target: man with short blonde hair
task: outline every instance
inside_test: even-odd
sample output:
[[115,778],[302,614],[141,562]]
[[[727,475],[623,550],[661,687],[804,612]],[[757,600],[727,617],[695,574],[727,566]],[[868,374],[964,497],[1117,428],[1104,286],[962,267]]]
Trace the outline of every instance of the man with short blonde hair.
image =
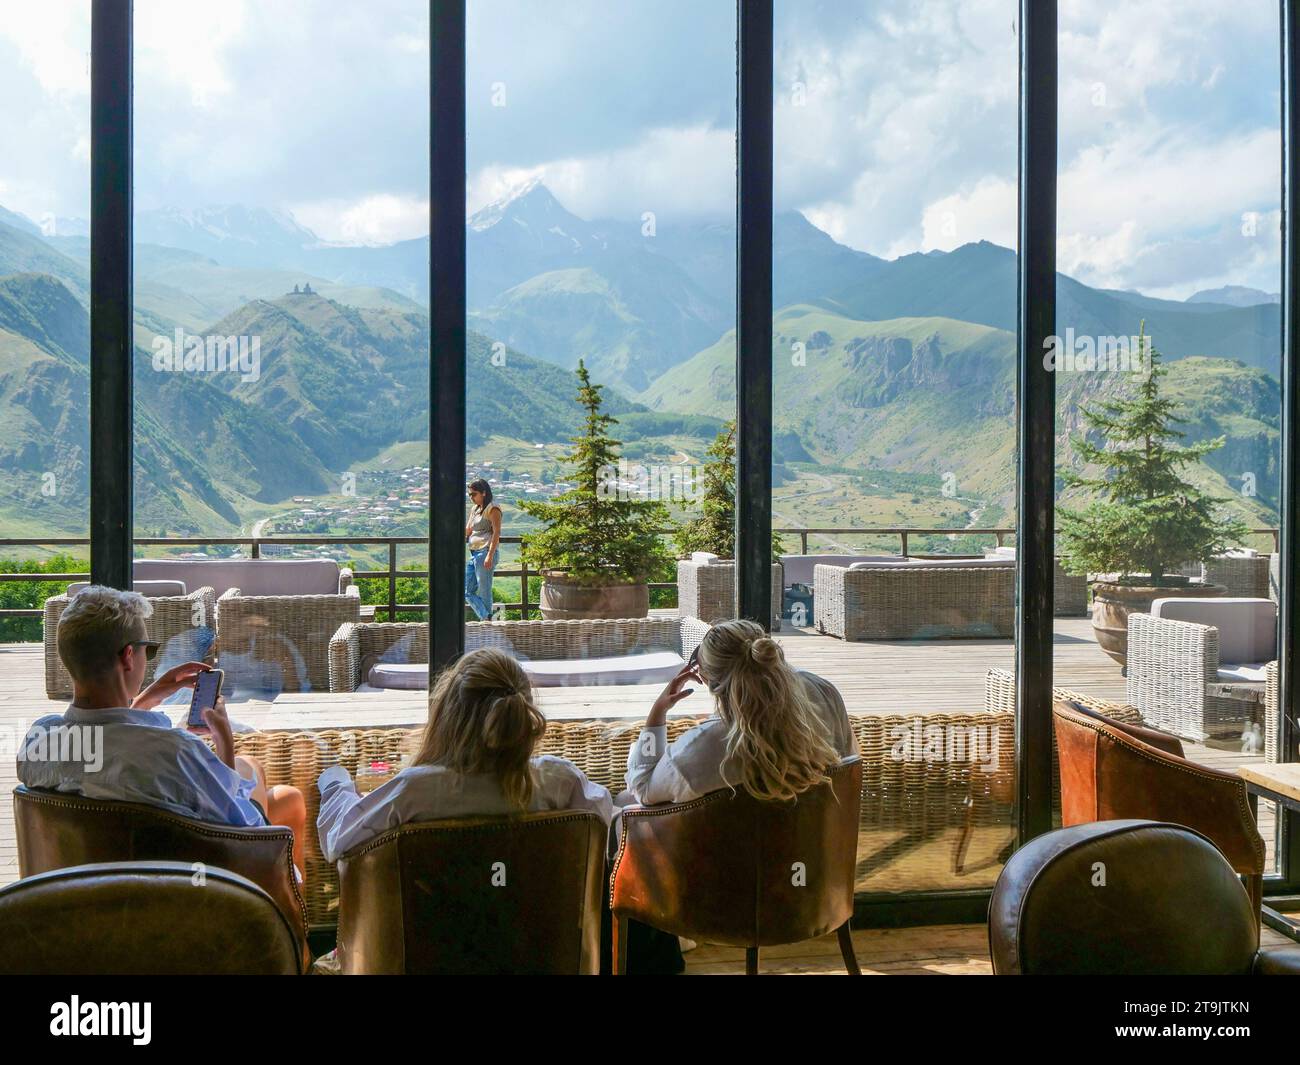
[[[306,809],[300,790],[285,785],[267,788],[260,765],[237,755],[223,697],[201,711],[206,728],[175,728],[169,716],[153,708],[180,690],[193,688],[198,675],[212,667],[197,661],[170,668],[141,692],[148,662],[156,655],[159,645],[149,639],[147,623],[153,608],[141,594],[92,585],[74,596],[60,618],[57,636],[58,652],[73,681],[74,699],[64,714],[48,715],[35,722],[25,738],[17,769],[20,781],[27,787],[153,805],[196,820],[239,826],[282,825],[294,830],[294,861],[302,870]],[[57,742],[71,730],[94,730],[100,742],[82,745]],[[93,762],[79,755],[83,749],[98,752]],[[210,732],[212,750],[196,733]]]

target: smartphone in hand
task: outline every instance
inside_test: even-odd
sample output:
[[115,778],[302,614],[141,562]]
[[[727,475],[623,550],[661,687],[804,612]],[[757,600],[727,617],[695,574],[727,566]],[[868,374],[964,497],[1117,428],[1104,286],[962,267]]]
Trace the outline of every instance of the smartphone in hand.
[[192,700],[187,723],[189,727],[207,727],[202,715],[202,710],[213,708],[220,693],[225,673],[217,668],[198,673],[195,681]]

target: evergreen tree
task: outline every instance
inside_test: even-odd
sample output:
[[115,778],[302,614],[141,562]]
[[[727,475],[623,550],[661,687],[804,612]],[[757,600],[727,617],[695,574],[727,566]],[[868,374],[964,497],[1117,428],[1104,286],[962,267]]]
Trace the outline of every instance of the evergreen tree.
[[[703,475],[703,489],[701,497],[701,516],[682,523],[674,537],[679,556],[686,557],[696,551],[710,552],[724,559],[735,559],[735,539],[736,423],[734,419],[725,424],[707,449]],[[773,561],[778,561],[782,548],[780,537],[773,533]]]
[[593,384],[581,359],[576,370],[579,382],[578,401],[586,413],[582,435],[572,438],[573,448],[561,460],[574,487],[548,500],[521,500],[521,509],[544,524],[544,530],[523,536],[522,556],[529,565],[543,571],[561,571],[579,582],[594,584],[643,583],[663,573],[671,560],[659,534],[671,524],[667,508],[659,501],[627,497],[617,484],[621,443],[609,433],[618,420],[601,411],[603,386]]
[[1059,508],[1060,536],[1067,569],[1074,573],[1115,573],[1125,583],[1163,584],[1167,575],[1188,562],[1205,562],[1243,540],[1249,531],[1242,521],[1215,512],[1216,501],[1183,479],[1180,472],[1224,445],[1224,437],[1184,446],[1174,443],[1186,435],[1173,426],[1186,420],[1177,415],[1178,403],[1161,395],[1160,381],[1168,372],[1160,363],[1159,353],[1146,341],[1143,322],[1138,349],[1148,357],[1143,378],[1134,395],[1083,408],[1082,413],[1087,426],[1104,434],[1106,443],[1096,446],[1083,436],[1073,443],[1084,464],[1106,467],[1099,477],[1067,470],[1060,475],[1066,486],[1090,489],[1099,497],[1081,510]]

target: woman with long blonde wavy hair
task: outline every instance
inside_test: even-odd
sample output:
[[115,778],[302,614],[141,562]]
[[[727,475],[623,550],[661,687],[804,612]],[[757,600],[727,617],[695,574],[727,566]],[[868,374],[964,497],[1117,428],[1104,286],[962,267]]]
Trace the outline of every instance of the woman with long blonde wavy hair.
[[429,716],[420,747],[412,763],[380,787],[362,797],[344,767],[327,768],[318,781],[321,797],[318,831],[323,855],[329,861],[403,823],[454,817],[486,816],[556,809],[589,809],[609,824],[613,802],[607,789],[588,780],[581,770],[568,760],[548,755],[534,757],[533,752],[547,725],[535,702],[527,676],[514,658],[493,647],[468,652],[439,676],[431,694]]
[[[793,669],[785,660],[781,646],[757,624],[743,619],[716,623],[703,638],[696,656],[666,687],[653,706],[642,733],[628,755],[627,787],[636,801],[645,804],[684,801],[726,786],[765,800],[789,800],[827,779],[827,770],[857,750],[843,700],[835,686],[813,674]],[[670,746],[666,740],[666,717],[669,710],[694,691],[684,685],[693,680],[706,684],[716,701],[716,716],[685,733]]]

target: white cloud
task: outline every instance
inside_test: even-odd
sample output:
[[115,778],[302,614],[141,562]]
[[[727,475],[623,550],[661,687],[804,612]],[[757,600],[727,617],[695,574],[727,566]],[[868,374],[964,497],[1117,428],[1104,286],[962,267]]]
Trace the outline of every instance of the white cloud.
[[429,200],[384,194],[377,194],[352,202],[333,200],[318,201],[293,205],[291,209],[296,219],[325,240],[349,244],[386,244],[426,235],[429,230]]
[[469,206],[471,213],[529,179],[540,178],[565,207],[584,219],[637,218],[645,211],[654,211],[662,223],[672,217],[726,216],[735,212],[735,152],[733,131],[699,127],[649,129],[637,142],[613,151],[555,160],[530,168],[484,167],[470,178]]
[[89,5],[82,0],[44,0],[40,4],[19,0],[7,0],[0,15],[0,39],[8,39],[17,48],[22,66],[30,71],[45,92],[52,95],[88,96],[90,88],[89,47]]

